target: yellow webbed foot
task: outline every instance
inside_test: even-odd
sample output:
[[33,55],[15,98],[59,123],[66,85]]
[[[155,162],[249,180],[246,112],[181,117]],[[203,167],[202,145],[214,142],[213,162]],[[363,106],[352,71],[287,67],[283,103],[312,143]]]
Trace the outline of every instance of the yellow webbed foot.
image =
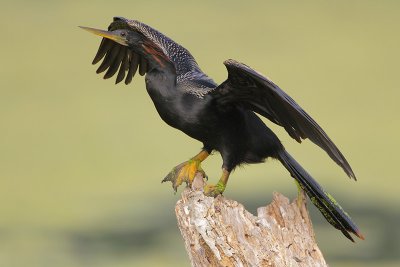
[[176,192],[178,187],[184,182],[190,186],[195,178],[197,172],[201,172],[203,176],[207,178],[206,174],[201,167],[201,162],[208,156],[208,152],[202,151],[198,155],[191,159],[176,166],[172,170],[162,181],[163,182],[171,181],[174,191]]

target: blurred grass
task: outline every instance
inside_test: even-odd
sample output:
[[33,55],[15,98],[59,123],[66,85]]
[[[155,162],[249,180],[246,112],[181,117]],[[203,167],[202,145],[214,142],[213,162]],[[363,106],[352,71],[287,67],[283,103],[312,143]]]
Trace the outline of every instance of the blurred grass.
[[[255,1],[251,2],[231,1],[140,1],[11,1],[5,0],[0,11],[1,29],[0,100],[0,266],[186,266],[188,262],[175,222],[173,208],[180,194],[173,196],[170,186],[158,183],[172,167],[196,153],[201,145],[161,122],[144,88],[144,81],[137,77],[132,86],[114,85],[114,81],[102,81],[90,64],[100,40],[78,29],[78,25],[105,28],[116,15],[140,20],[158,29],[190,50],[204,70],[219,83],[227,77],[222,61],[229,58],[237,59],[268,75],[304,107],[326,130],[347,157],[360,181],[356,183],[351,181],[317,148],[307,142],[299,146],[283,130],[269,124],[277,132],[288,149],[342,204],[358,224],[367,237],[366,241],[351,244],[332,228],[314,210],[313,218],[321,248],[331,266],[397,266],[400,261],[400,245],[399,178],[396,170],[399,145],[399,94],[398,85],[400,33],[399,1],[337,1],[333,2]],[[236,169],[225,196],[239,200],[252,210],[270,201],[273,191],[280,191],[294,197],[296,190],[290,177],[278,163],[271,162]],[[205,167],[212,180],[219,176],[220,156],[216,155],[206,162]]]

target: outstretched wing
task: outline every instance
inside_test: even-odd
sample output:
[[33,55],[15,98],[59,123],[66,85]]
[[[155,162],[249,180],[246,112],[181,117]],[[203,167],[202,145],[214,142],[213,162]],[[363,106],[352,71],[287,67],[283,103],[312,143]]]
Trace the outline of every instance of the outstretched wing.
[[228,79],[216,88],[212,93],[219,105],[239,105],[260,114],[275,123],[285,128],[290,136],[299,142],[307,138],[327,152],[330,157],[344,170],[349,177],[356,179],[354,174],[349,164],[343,155],[324,131],[294,100],[275,84],[266,77],[247,66],[234,60],[227,60],[224,63],[228,71]]
[[148,26],[139,22],[118,17],[115,17],[113,21],[108,28],[108,31],[112,31],[120,29],[128,29],[137,32],[143,38],[142,51],[138,51],[131,47],[124,46],[110,39],[104,38],[102,40],[96,55],[93,60],[92,65],[96,64],[103,59],[103,60],[96,72],[99,73],[105,72],[104,79],[110,78],[118,72],[116,79],[116,84],[125,79],[125,84],[129,84],[137,72],[138,71],[141,76],[145,75],[149,70],[149,63],[144,54],[143,53],[149,54],[151,57],[161,65],[167,64],[172,67],[170,59],[165,53],[160,45],[159,39],[163,38],[162,34],[161,34]]

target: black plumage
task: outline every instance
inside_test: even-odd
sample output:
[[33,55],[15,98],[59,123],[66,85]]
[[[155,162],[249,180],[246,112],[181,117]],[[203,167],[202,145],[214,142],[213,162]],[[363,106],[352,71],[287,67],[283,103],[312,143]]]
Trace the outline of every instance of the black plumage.
[[204,172],[199,164],[213,151],[219,151],[223,160],[222,177],[216,185],[208,185],[203,189],[207,195],[216,196],[224,191],[231,171],[242,163],[261,163],[267,158],[277,158],[286,168],[327,220],[353,242],[350,232],[363,239],[362,234],[336,201],[295,161],[285,149],[278,138],[261,120],[256,113],[283,127],[293,139],[299,142],[307,138],[320,147],[343,169],[348,176],[355,179],[355,175],[346,159],[322,128],[288,95],[269,79],[247,66],[234,60],[228,60],[224,62],[228,72],[227,80],[218,85],[202,71],[189,51],[156,30],[138,21],[116,17],[106,31],[83,27],[84,29],[104,37],[93,61],[94,65],[104,58],[96,73],[107,71],[104,78],[110,78],[118,71],[116,83],[122,82],[123,78],[128,85],[137,71],[146,77],[146,88],[161,118],[169,125],[180,130],[203,143],[203,149],[198,155],[174,168],[162,181],[171,181],[175,190],[183,182],[191,183],[196,171]]

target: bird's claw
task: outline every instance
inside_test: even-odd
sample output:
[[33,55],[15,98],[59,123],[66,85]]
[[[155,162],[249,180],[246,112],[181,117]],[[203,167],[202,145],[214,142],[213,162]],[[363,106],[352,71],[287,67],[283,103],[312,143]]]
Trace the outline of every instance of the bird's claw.
[[176,193],[177,192],[177,188],[184,182],[190,187],[195,177],[197,172],[200,172],[207,180],[208,178],[204,171],[201,167],[201,160],[192,159],[190,160],[182,163],[173,168],[171,172],[162,180],[162,184],[164,182],[171,181],[173,189]]
[[225,185],[224,185],[220,182],[215,185],[209,185],[204,186],[203,191],[204,189],[204,194],[207,196],[213,197],[217,197],[218,195],[222,195],[225,189]]

